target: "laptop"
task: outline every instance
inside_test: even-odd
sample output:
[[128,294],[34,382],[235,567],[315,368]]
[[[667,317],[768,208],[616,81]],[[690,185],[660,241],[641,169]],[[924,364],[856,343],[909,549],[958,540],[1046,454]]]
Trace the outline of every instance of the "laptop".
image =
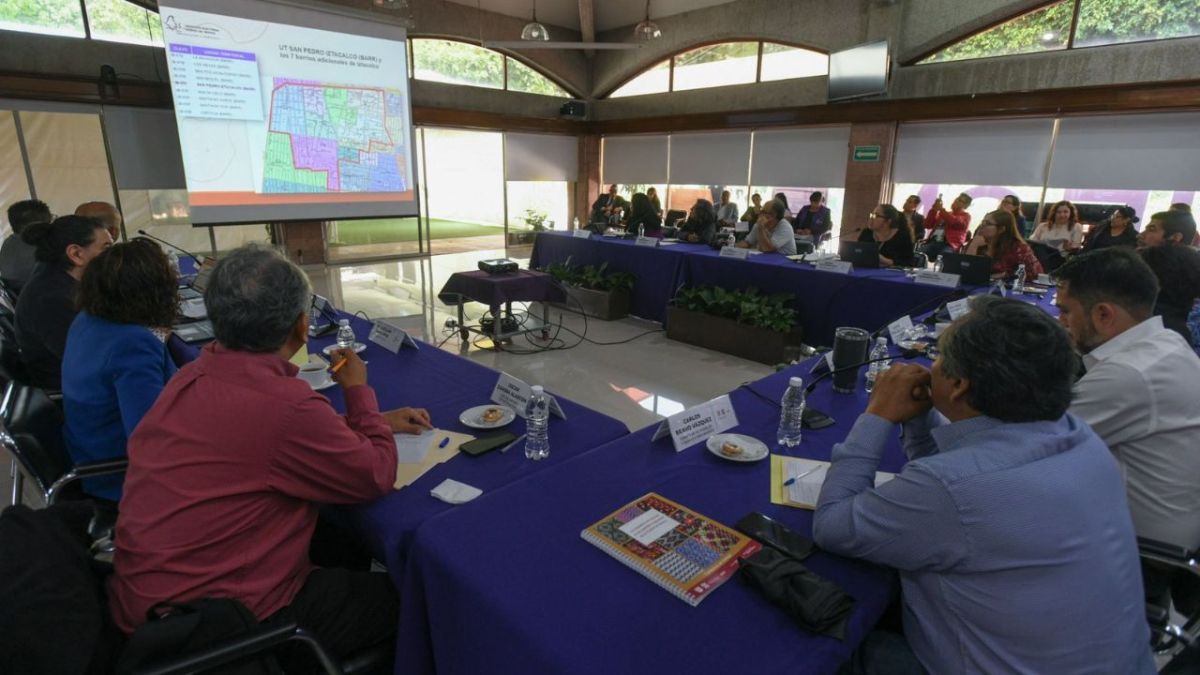
[[983,256],[949,253],[944,253],[941,257],[943,262],[942,273],[959,274],[961,283],[976,286],[985,286],[990,283],[993,260],[987,256]]
[[177,324],[173,327],[173,333],[184,342],[189,344],[216,339],[211,322],[208,320],[202,320],[189,323]]
[[879,268],[879,245],[874,242],[866,242],[849,241],[840,243],[839,256],[840,260],[852,263],[855,268]]

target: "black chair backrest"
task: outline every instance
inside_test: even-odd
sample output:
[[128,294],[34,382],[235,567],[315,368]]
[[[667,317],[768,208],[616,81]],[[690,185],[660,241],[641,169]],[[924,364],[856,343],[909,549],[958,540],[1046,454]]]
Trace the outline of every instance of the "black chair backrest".
[[25,369],[20,357],[20,351],[15,332],[15,315],[0,307],[0,387],[15,379],[24,379]]
[[1044,273],[1049,274],[1058,268],[1065,262],[1065,258],[1059,250],[1047,244],[1037,241],[1027,241],[1029,245],[1038,259],[1043,269]]
[[63,437],[63,415],[61,409],[42,389],[13,380],[8,384],[0,410],[0,421],[13,442],[8,449],[15,455],[27,474],[37,482],[41,491],[44,495],[56,480],[68,472],[73,465]]
[[682,210],[672,209],[673,210],[668,210],[664,218],[663,224],[669,226],[674,226],[677,220],[687,218],[687,212]]

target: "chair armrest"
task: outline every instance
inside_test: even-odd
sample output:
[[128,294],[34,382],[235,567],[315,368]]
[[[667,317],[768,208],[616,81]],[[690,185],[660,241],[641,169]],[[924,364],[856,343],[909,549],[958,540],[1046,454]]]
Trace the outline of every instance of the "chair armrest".
[[48,490],[46,496],[47,504],[53,504],[65,486],[80,479],[123,473],[128,469],[128,459],[121,459],[108,461],[77,465],[54,482]]
[[1194,574],[1200,576],[1200,563],[1197,559],[1196,552],[1180,546],[1160,541],[1138,536],[1137,540],[1140,558],[1187,570]]
[[137,671],[135,675],[181,675],[209,671],[237,661],[268,653],[273,649],[291,640],[298,640],[309,645],[326,675],[343,675],[342,671],[313,635],[292,622],[286,624],[263,626],[244,635],[224,640],[207,647]]

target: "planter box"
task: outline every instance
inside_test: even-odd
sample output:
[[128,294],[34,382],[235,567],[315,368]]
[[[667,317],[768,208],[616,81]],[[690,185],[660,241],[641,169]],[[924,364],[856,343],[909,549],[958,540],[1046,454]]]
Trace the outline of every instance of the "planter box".
[[800,345],[803,340],[803,332],[797,327],[790,333],[781,333],[762,328],[741,324],[731,319],[690,311],[671,306],[667,308],[666,331],[668,338],[766,364],[773,365],[783,361],[785,347]]
[[630,292],[626,290],[614,291],[599,291],[564,285],[567,293],[572,300],[565,303],[552,303],[557,306],[577,311],[582,307],[583,313],[590,317],[608,321],[619,319],[628,315],[630,307]]

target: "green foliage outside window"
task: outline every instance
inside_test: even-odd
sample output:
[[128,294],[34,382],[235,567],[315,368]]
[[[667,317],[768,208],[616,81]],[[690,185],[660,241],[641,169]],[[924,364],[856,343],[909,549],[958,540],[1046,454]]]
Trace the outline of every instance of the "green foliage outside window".
[[84,36],[83,18],[80,3],[76,0],[4,0],[0,5],[0,27],[21,30],[32,30],[62,35]]
[[565,98],[569,98],[570,94],[550,80],[533,69],[514,59],[508,57],[508,88],[512,91],[524,92]]
[[86,4],[90,30],[94,38],[125,42],[159,45],[163,45],[159,16],[124,0],[87,0]]
[[1069,35],[1073,3],[1061,2],[1049,7],[1019,17],[994,28],[972,36],[938,52],[921,62],[932,63],[1046,51],[1066,48]]
[[508,90],[562,97],[569,97],[568,93],[544,76],[524,64],[495,51],[466,43],[448,40],[413,38],[412,43],[415,79],[498,89],[504,88],[504,62],[508,60]]

